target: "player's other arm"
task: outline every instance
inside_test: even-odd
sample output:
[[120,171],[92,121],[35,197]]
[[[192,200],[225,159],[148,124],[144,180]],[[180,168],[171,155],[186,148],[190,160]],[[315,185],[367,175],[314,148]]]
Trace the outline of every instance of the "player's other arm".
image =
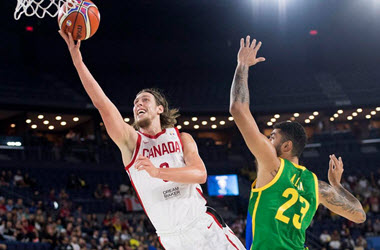
[[250,111],[248,81],[248,75],[249,67],[254,65],[259,62],[265,61],[264,57],[256,58],[257,53],[261,46],[261,41],[256,46],[256,40],[253,40],[250,44],[250,38],[248,35],[245,42],[242,37],[238,57],[238,63],[233,80],[231,89],[230,100],[230,112],[234,119],[248,147],[259,163],[258,165],[271,172],[277,169],[280,164],[280,162],[277,157],[275,149],[266,136],[260,133],[259,129]]
[[207,172],[204,164],[198,153],[197,145],[191,135],[187,133],[181,133],[181,140],[183,145],[184,161],[186,166],[181,168],[161,168],[157,168],[152,164],[148,158],[140,155],[136,161],[136,167],[139,171],[146,170],[150,176],[164,180],[180,183],[195,184],[195,183],[202,184],[206,182],[207,178]]
[[79,41],[75,44],[71,34],[67,35],[61,30],[59,32],[67,44],[74,64],[82,83],[94,106],[98,109],[105,124],[107,132],[111,138],[118,146],[121,150],[127,144],[129,151],[133,151],[137,137],[135,130],[129,125],[124,122],[122,116],[115,106],[105,94],[84,63],[81,56],[80,47],[81,42]]
[[350,220],[356,223],[363,223],[366,219],[366,215],[364,211],[360,202],[349,192],[343,187],[340,183],[341,176],[343,172],[343,163],[341,157],[339,157],[339,161],[335,156],[331,154],[330,159],[328,177],[330,184],[322,181],[318,181],[319,191],[319,197],[320,203],[326,207],[333,212]]

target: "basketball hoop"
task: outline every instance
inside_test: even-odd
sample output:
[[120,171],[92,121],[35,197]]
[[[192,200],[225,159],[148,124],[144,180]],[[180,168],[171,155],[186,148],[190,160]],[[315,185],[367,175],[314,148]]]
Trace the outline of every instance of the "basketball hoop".
[[[47,14],[51,17],[57,16],[60,10],[64,12],[65,11],[67,12],[72,7],[80,4],[81,0],[17,0],[17,5],[15,10],[14,15],[15,20],[19,20],[22,14],[24,14],[29,17],[32,16],[36,16],[39,18],[44,18]],[[70,6],[65,8],[60,9],[63,5]]]

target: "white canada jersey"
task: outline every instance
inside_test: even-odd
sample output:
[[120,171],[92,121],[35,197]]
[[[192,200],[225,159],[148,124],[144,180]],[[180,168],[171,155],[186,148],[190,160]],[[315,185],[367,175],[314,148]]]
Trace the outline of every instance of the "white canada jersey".
[[168,128],[153,136],[148,135],[138,132],[138,138],[135,150],[133,154],[132,161],[125,168],[130,178],[132,184],[147,215],[158,232],[174,232],[184,228],[200,216],[206,212],[206,201],[203,196],[202,190],[199,184],[182,184],[151,177],[145,170],[137,171],[135,167],[135,162],[138,155],[142,155],[149,158],[156,168],[180,168],[185,166],[183,155],[183,148],[179,132],[177,128]]

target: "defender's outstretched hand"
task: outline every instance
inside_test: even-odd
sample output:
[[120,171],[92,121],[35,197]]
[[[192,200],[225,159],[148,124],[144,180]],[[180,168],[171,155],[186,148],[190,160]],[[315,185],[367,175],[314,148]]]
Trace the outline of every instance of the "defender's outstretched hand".
[[342,158],[340,156],[338,160],[334,154],[332,155],[330,155],[329,168],[328,175],[328,179],[330,183],[333,187],[339,186],[340,184],[341,179],[343,171],[344,171],[343,166]]
[[238,53],[238,64],[246,65],[250,67],[258,63],[258,62],[262,62],[265,61],[265,57],[261,57],[257,58],[257,54],[262,44],[260,41],[257,45],[256,43],[256,39],[254,39],[251,44],[250,41],[250,36],[247,36],[244,42],[244,38],[241,38],[240,45],[240,49]]
[[66,43],[70,52],[74,64],[78,62],[82,61],[82,58],[80,50],[81,41],[79,40],[78,40],[75,45],[75,41],[74,41],[71,33],[68,33],[68,36],[64,31],[60,30],[59,29],[59,33]]

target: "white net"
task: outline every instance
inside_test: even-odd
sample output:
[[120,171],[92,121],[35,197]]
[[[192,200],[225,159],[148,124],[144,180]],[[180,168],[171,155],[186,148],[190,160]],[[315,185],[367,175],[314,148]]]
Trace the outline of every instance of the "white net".
[[[75,6],[75,3],[79,0],[17,0],[17,5],[14,14],[14,19],[19,20],[22,14],[28,16],[36,16],[39,18],[44,18],[46,14],[52,17],[57,16],[60,10],[63,5],[69,6]],[[62,9],[63,12],[69,10],[71,7],[67,7]]]

